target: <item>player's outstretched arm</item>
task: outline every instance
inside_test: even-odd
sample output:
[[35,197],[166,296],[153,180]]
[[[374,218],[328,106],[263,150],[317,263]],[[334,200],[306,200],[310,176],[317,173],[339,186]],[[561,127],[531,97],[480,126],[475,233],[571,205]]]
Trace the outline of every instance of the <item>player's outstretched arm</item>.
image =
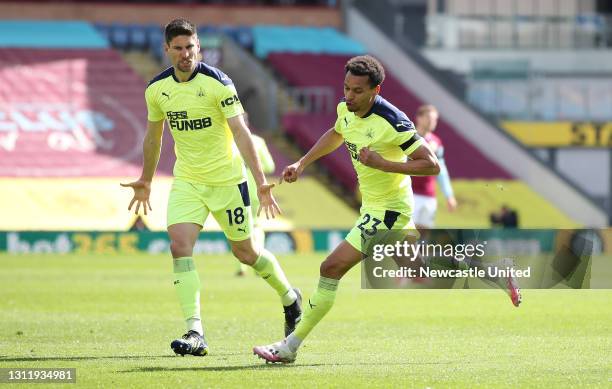
[[260,201],[260,206],[257,213],[258,217],[263,209],[267,218],[273,218],[282,212],[271,192],[275,184],[268,184],[265,176],[262,170],[261,164],[253,143],[250,131],[245,123],[243,115],[239,115],[227,119],[228,124],[233,134],[235,142],[245,162],[251,171],[256,182],[259,201]]
[[136,181],[128,183],[120,183],[124,187],[131,187],[134,191],[134,195],[128,207],[130,211],[135,204],[135,213],[138,215],[141,205],[146,216],[147,210],[152,210],[149,199],[151,188],[151,182],[153,177],[159,160],[161,148],[164,120],[156,122],[148,121],[147,130],[143,143],[143,169],[141,177]]
[[409,155],[410,159],[405,162],[395,162],[386,160],[376,152],[371,150],[367,146],[361,149],[359,155],[361,163],[367,166],[387,172],[404,174],[414,176],[438,175],[440,171],[438,160],[427,144],[424,143],[419,146]]
[[334,128],[330,128],[326,133],[322,135],[312,148],[299,160],[293,164],[284,168],[282,175],[282,179],[290,183],[296,181],[306,167],[315,161],[337,149],[343,142],[342,136],[336,132]]

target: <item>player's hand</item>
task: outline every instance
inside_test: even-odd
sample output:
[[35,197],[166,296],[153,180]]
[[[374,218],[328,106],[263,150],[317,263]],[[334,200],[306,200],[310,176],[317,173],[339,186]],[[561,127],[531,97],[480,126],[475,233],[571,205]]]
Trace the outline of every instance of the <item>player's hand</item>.
[[447,208],[449,212],[454,212],[457,208],[457,202],[455,197],[453,196],[452,196],[447,199]]
[[360,162],[364,165],[372,168],[381,169],[384,163],[384,159],[377,152],[373,151],[368,147],[362,147],[359,153],[359,158]]
[[257,212],[258,217],[263,209],[266,215],[267,219],[273,218],[277,215],[282,213],[276,201],[272,195],[271,190],[276,184],[263,184],[258,187],[258,196],[260,203],[259,208]]
[[138,215],[141,205],[146,216],[147,214],[147,209],[152,210],[149,199],[150,194],[151,190],[151,183],[147,181],[142,180],[139,180],[126,184],[122,183],[120,185],[124,187],[131,187],[134,191],[134,195],[128,207],[129,212],[135,203],[136,205],[134,213]]
[[302,164],[298,161],[293,164],[286,167],[283,170],[280,182],[279,183],[283,181],[283,180],[289,183],[291,183],[297,181],[303,170]]

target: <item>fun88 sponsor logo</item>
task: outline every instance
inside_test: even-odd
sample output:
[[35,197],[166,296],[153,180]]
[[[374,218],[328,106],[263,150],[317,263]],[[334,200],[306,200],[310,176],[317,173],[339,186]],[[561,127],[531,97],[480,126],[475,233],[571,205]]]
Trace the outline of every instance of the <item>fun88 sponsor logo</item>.
[[208,117],[193,119],[189,119],[186,111],[167,111],[167,117],[169,125],[172,130],[184,131],[193,130],[200,130],[212,126],[212,119]]

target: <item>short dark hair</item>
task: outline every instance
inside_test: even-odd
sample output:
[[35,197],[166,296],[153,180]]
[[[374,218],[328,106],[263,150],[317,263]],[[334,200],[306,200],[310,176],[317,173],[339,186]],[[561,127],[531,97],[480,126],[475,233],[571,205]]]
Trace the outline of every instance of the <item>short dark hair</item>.
[[177,36],[184,35],[191,36],[197,34],[196,26],[191,22],[185,19],[181,18],[177,18],[169,22],[165,27],[164,36],[165,34],[165,40],[168,45],[172,39],[173,39]]
[[369,85],[373,88],[380,84],[384,81],[385,75],[384,68],[377,59],[369,55],[365,55],[361,56],[357,56],[350,59],[345,66],[345,74],[350,71],[353,75],[362,76],[367,75],[369,79]]

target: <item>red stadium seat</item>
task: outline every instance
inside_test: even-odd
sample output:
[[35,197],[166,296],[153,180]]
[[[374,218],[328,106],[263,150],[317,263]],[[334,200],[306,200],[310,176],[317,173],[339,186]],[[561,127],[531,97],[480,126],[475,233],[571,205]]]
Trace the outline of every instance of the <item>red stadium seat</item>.
[[[0,155],[0,176],[38,177],[127,176],[138,176],[141,170],[142,158],[142,140],[146,126],[146,109],[144,101],[144,91],[146,84],[117,53],[111,50],[98,50],[14,49],[0,49]],[[171,174],[174,157],[171,136],[166,132],[161,160],[158,169],[161,173]]]

